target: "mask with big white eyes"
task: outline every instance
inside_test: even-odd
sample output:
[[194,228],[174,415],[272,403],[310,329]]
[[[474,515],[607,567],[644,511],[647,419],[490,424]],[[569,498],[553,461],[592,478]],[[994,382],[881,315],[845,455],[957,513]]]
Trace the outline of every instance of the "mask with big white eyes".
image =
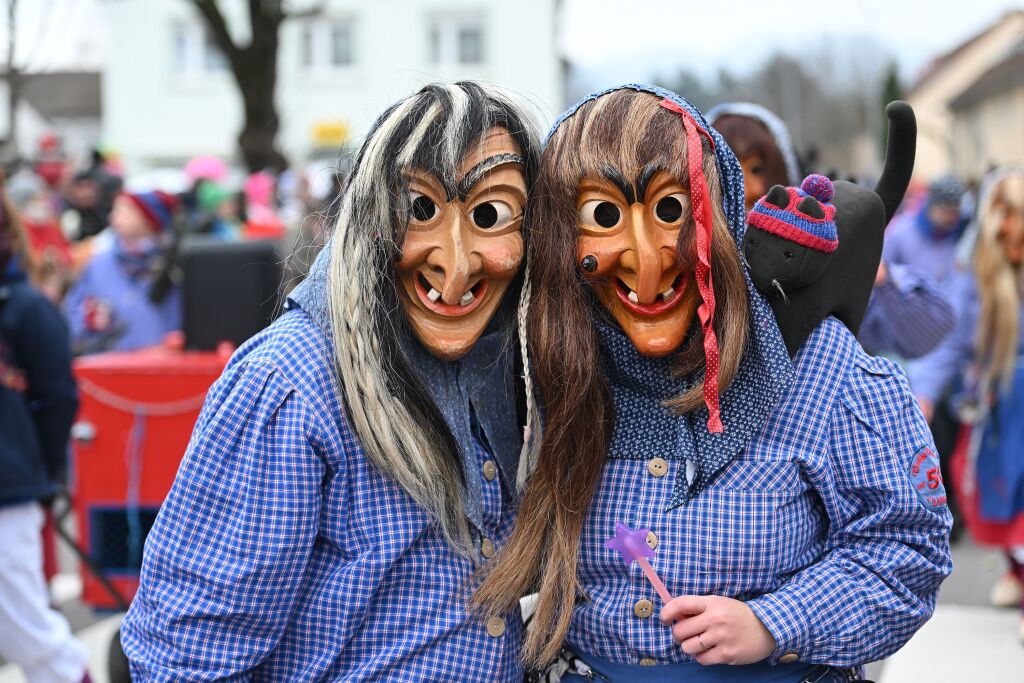
[[415,336],[434,357],[454,361],[469,352],[497,310],[525,255],[521,227],[526,198],[526,186],[522,162],[516,142],[504,129],[494,128],[485,134],[479,144],[472,145],[460,168],[460,178],[441,180],[431,173],[414,168],[406,174],[407,186],[408,227],[396,267],[399,298]]
[[653,357],[665,356],[677,350],[685,339],[699,301],[694,274],[680,266],[676,256],[680,231],[691,215],[688,189],[664,170],[650,167],[641,171],[634,182],[627,179],[619,170],[609,168],[600,176],[589,176],[582,179],[577,198],[578,221],[577,258],[583,273],[603,306],[623,329],[641,354]]

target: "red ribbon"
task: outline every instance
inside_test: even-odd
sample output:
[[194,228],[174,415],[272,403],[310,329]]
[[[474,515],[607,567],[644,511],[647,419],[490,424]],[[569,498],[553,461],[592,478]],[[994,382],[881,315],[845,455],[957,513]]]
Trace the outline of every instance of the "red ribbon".
[[661,106],[680,115],[685,128],[691,201],[696,227],[695,239],[697,251],[697,261],[695,267],[695,276],[702,302],[697,311],[704,334],[704,348],[706,360],[706,367],[703,394],[709,413],[707,426],[710,432],[721,433],[724,429],[720,414],[718,385],[719,381],[720,354],[716,335],[713,326],[715,307],[715,297],[711,269],[711,244],[713,229],[713,216],[712,207],[703,170],[703,154],[700,135],[706,136],[714,149],[714,141],[706,130],[697,124],[691,115],[673,101],[664,98]]

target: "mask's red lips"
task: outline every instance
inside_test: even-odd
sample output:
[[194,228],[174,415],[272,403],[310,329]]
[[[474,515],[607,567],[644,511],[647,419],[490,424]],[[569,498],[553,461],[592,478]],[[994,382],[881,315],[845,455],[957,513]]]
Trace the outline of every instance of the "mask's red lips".
[[417,273],[414,279],[414,287],[419,298],[424,307],[433,312],[446,317],[458,317],[467,315],[481,305],[487,290],[487,279],[481,279],[472,287],[468,290],[466,296],[472,293],[472,299],[465,305],[458,304],[452,305],[446,304],[439,298],[431,300],[430,293],[433,288],[421,273]]
[[666,299],[663,293],[658,295],[658,299],[653,304],[647,305],[632,301],[629,297],[631,289],[616,277],[614,284],[615,291],[619,299],[628,310],[640,316],[651,317],[661,315],[675,308],[682,300],[688,283],[681,273],[672,284],[672,291]]

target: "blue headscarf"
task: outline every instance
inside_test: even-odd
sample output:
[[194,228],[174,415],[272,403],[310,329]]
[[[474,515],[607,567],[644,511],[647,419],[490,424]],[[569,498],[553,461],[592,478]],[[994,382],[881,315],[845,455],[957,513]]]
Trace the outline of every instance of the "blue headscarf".
[[[754,286],[744,265],[743,271],[749,299],[750,317],[747,345],[738,370],[729,388],[719,397],[724,433],[711,433],[707,427],[709,412],[706,406],[685,415],[669,419],[672,429],[659,431],[628,429],[625,424],[617,426],[610,454],[643,453],[664,445],[670,449],[661,451],[684,456],[693,466],[688,479],[687,468],[680,468],[669,505],[670,509],[688,502],[761,431],[793,376],[793,366],[771,309]],[[597,326],[605,355],[605,370],[609,377],[617,415],[650,413],[661,405],[664,389],[671,387],[677,396],[695,380],[671,380],[671,359],[646,358],[639,353],[621,330],[614,326],[598,322]],[[745,229],[745,208],[742,170],[734,154],[722,137],[693,105],[677,94],[659,87],[645,84],[628,84],[591,94],[562,114],[555,122],[545,141],[585,103],[621,89],[648,92],[671,102],[686,112],[713,139],[716,164],[722,187],[722,205],[736,248],[740,250]],[[644,396],[635,390],[637,386],[650,387]]]

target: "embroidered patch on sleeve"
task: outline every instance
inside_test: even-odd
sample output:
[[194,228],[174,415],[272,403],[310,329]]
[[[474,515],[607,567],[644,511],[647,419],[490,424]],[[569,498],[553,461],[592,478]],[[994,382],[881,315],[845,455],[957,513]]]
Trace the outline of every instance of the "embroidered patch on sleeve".
[[947,505],[947,497],[940,469],[939,457],[932,446],[924,446],[917,450],[910,464],[909,473],[911,481],[917,495],[925,507],[936,510],[943,508]]

